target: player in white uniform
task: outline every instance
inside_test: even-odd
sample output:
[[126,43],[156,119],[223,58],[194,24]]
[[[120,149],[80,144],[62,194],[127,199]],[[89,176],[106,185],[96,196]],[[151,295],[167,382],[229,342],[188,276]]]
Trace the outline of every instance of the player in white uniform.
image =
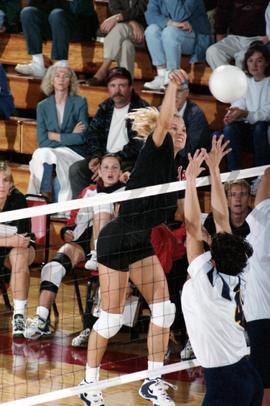
[[246,220],[250,228],[250,233],[246,238],[252,246],[254,251],[253,255],[249,260],[245,275],[246,282],[244,296],[244,312],[247,323],[247,329],[250,341],[251,351],[251,360],[256,367],[262,379],[264,387],[264,393],[263,406],[270,406],[270,241],[269,237],[270,229],[270,168],[267,168],[259,187],[255,201],[255,208],[248,216]]
[[[203,406],[261,406],[263,391],[260,377],[250,361],[248,355],[249,351],[246,342],[242,325],[242,313],[240,295],[240,276],[252,252],[251,246],[241,237],[231,234],[228,211],[224,189],[221,184],[219,166],[220,161],[229,151],[226,143],[222,145],[223,136],[217,141],[214,136],[211,151],[208,155],[204,150],[195,152],[193,159],[189,155],[189,163],[186,173],[187,184],[184,204],[187,234],[187,252],[189,264],[188,270],[190,278],[184,285],[182,296],[182,307],[189,337],[196,357],[205,370],[206,394],[203,402]],[[201,213],[196,188],[196,178],[202,171],[201,165],[204,159],[209,167],[212,187],[211,200],[213,214],[217,232],[213,237],[210,251],[204,253],[200,220]]]

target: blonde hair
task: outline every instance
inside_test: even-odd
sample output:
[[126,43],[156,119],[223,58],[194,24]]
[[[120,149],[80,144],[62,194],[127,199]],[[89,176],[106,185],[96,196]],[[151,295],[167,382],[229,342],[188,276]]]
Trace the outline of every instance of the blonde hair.
[[133,121],[132,126],[132,130],[138,133],[138,137],[147,138],[154,130],[156,126],[159,115],[160,114],[158,109],[154,107],[147,107],[145,108],[140,108],[128,113],[127,118]]
[[11,192],[14,187],[14,180],[13,175],[11,169],[9,165],[6,161],[0,161],[0,172],[4,172],[7,177],[8,177],[9,181],[12,184],[10,190]]
[[249,183],[244,179],[235,179],[237,180],[230,181],[225,183],[224,186],[225,194],[228,195],[228,194],[231,190],[233,186],[239,186],[244,188],[247,190],[248,194],[251,194],[251,187]]
[[54,93],[54,90],[53,81],[56,74],[57,69],[61,68],[67,70],[70,76],[69,93],[69,95],[78,95],[79,93],[79,89],[77,77],[74,71],[70,68],[69,64],[65,61],[58,61],[53,64],[53,65],[49,67],[43,79],[41,84],[41,88],[45,95],[49,96]]

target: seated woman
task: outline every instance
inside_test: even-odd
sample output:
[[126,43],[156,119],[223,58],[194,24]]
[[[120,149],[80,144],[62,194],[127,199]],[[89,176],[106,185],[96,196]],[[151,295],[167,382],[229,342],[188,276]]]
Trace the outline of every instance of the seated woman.
[[253,151],[254,157],[254,165],[257,166],[265,165],[270,163],[270,152],[267,135],[270,119],[270,58],[264,45],[258,42],[251,44],[245,55],[244,60],[243,67],[247,75],[248,85],[248,89],[245,95],[240,99],[232,104],[224,118],[224,136],[226,140],[230,140],[232,150],[227,157],[228,166],[229,170],[236,170],[241,168],[241,157],[242,149],[247,146]]
[[[94,230],[94,238],[97,238],[97,226],[101,227],[108,222],[114,217],[114,204],[102,204],[104,205],[84,208],[75,213],[70,213],[75,216],[75,227],[69,226],[65,227],[62,234],[65,243],[58,251],[52,260],[43,267],[41,275],[39,304],[37,308],[35,317],[28,320],[25,332],[25,337],[29,339],[37,339],[43,336],[51,335],[48,325],[48,319],[51,306],[54,302],[63,277],[69,272],[80,262],[85,260],[90,250],[90,242],[92,235],[92,225]],[[93,185],[89,186],[83,197],[90,197],[95,195],[95,193],[110,193],[121,188],[123,186],[120,182],[121,169],[119,157],[109,154],[102,158],[99,170],[99,175],[102,180],[102,185],[98,186],[97,190],[93,190]]]
[[[13,337],[23,337],[25,328],[24,314],[28,296],[29,284],[29,270],[28,266],[33,262],[35,256],[35,252],[30,240],[31,226],[31,219],[21,219],[8,222],[7,226],[14,226],[16,227],[12,233],[7,231],[5,227],[5,223],[1,223],[0,246],[0,267],[4,266],[11,269],[11,285],[13,297],[14,312],[13,317]],[[2,161],[0,164],[0,211],[4,212],[28,207],[25,197],[19,190],[15,188],[11,170],[7,163]]]
[[59,61],[49,68],[42,82],[41,87],[43,91],[48,97],[37,105],[37,131],[39,147],[34,153],[29,164],[31,174],[28,189],[28,193],[41,193],[47,197],[51,197],[53,175],[55,170],[58,181],[55,192],[56,197],[55,201],[65,201],[71,199],[72,194],[68,176],[67,176],[69,168],[72,164],[85,157],[88,122],[89,122],[87,100],[83,97],[78,95],[78,84],[76,76],[65,61]]
[[169,72],[174,69],[181,68],[181,58],[182,54],[191,55],[190,63],[195,63],[205,61],[205,56],[206,50],[210,44],[210,26],[203,1],[201,0],[172,0],[168,1],[158,0],[149,0],[145,15],[148,26],[145,31],[145,37],[147,45],[153,64],[157,70],[157,75],[153,81],[144,83],[144,88],[152,90],[158,90],[163,89],[168,79]]

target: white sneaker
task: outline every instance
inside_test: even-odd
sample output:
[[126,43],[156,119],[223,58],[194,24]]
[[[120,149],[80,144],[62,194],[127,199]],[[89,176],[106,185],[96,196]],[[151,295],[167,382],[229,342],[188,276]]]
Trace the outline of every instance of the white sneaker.
[[24,337],[28,339],[35,340],[41,337],[42,336],[49,336],[53,335],[49,328],[48,323],[48,322],[37,315],[31,319],[31,318],[27,320],[25,329],[24,333]]
[[88,343],[88,339],[90,334],[90,330],[91,329],[87,328],[82,331],[81,331],[79,335],[73,338],[71,345],[74,347],[86,347]]
[[154,90],[164,90],[165,78],[165,76],[162,76],[156,75],[153,81],[144,83],[144,87],[145,89]]
[[[105,403],[101,392],[94,392],[90,391],[88,392],[84,392],[79,395],[80,399],[83,401],[85,406],[105,406]],[[84,379],[80,384],[80,387],[92,382],[86,382]]]
[[97,254],[95,250],[91,251],[91,257],[85,264],[85,269],[95,271],[98,269],[97,256]]
[[189,338],[185,346],[180,353],[181,360],[190,360],[195,358],[195,354],[194,354]]
[[46,69],[42,66],[35,63],[32,63],[28,64],[17,64],[15,67],[15,71],[23,75],[38,77],[42,78],[45,74],[46,73]]
[[178,388],[177,387],[165,381],[160,378],[150,379],[146,378],[144,382],[139,390],[139,395],[145,399],[151,401],[154,405],[155,406],[175,406],[175,402],[169,397],[166,391],[169,387],[171,387],[176,390]]

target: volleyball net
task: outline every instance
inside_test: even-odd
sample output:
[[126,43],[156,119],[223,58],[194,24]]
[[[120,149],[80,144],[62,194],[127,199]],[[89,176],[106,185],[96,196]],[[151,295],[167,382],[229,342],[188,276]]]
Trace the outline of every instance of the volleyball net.
[[[60,330],[56,324],[53,336],[41,340],[11,339],[11,313],[4,315],[7,320],[0,329],[0,387],[1,391],[0,402],[4,405],[24,406],[42,404],[64,405],[65,399],[89,390],[104,390],[106,399],[106,390],[111,394],[109,405],[136,404],[136,396],[119,401],[116,393],[125,393],[118,385],[123,385],[141,380],[148,376],[146,365],[147,360],[146,335],[147,320],[149,323],[149,312],[142,307],[140,326],[133,337],[128,328],[120,337],[116,337],[108,347],[110,355],[102,364],[101,382],[94,384],[90,384],[82,388],[78,386],[84,375],[87,352],[86,348],[73,348],[70,343],[74,335],[84,328],[73,291],[70,287],[66,287],[62,284],[57,295],[56,301],[59,311]],[[183,190],[187,187],[185,180],[171,183],[132,190],[99,195],[63,202],[31,207],[24,209],[0,213],[0,223],[8,223],[14,220],[44,216],[107,204]],[[167,364],[156,372],[164,375],[169,374],[168,378],[175,382],[180,381],[179,389],[181,392],[181,378],[189,382],[187,371],[199,366],[196,359],[189,361],[180,361],[179,347],[177,353],[168,358]],[[220,174],[222,182],[253,178],[263,175],[267,166],[263,166]],[[30,291],[35,292],[34,299],[28,303],[27,315],[32,317],[38,302],[40,278],[31,279]],[[197,178],[197,188],[210,186],[210,180],[208,176]],[[50,250],[57,251],[62,244],[58,241],[54,246],[50,246]],[[87,302],[87,290],[80,286],[83,293],[82,300]],[[89,284],[87,270],[84,270],[86,277],[84,284]],[[77,397],[73,405],[81,404]],[[71,275],[69,283],[74,282]],[[132,322],[126,326],[133,327]],[[55,227],[51,222],[50,227]],[[110,392],[111,387],[115,390]]]

